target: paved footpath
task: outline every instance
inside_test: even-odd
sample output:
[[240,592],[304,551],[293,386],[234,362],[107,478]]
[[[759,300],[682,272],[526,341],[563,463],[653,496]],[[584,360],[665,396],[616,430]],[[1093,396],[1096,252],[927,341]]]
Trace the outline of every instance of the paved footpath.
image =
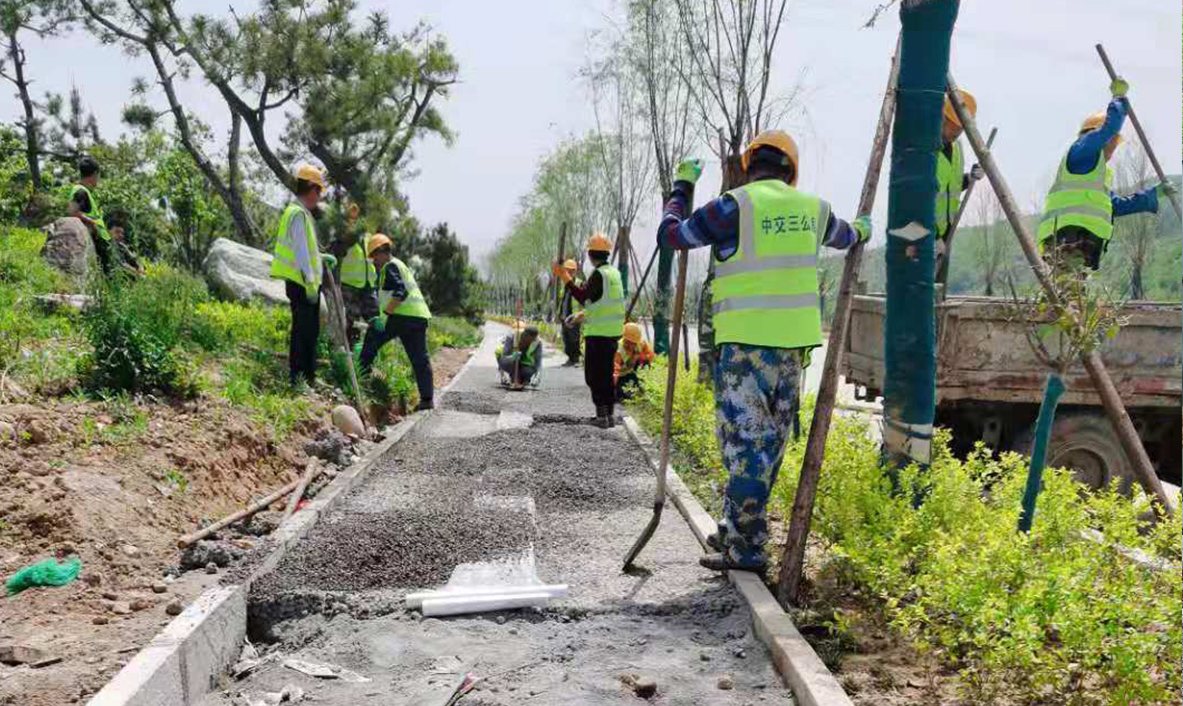
[[[206,701],[207,706],[248,702],[233,698],[240,693],[255,699],[294,683],[323,705],[369,704],[442,706],[463,672],[487,675],[518,669],[490,680],[459,702],[463,706],[639,704],[640,700],[620,677],[633,673],[655,679],[659,693],[649,703],[691,706],[794,703],[774,670],[766,650],[753,634],[746,606],[724,579],[697,566],[702,550],[672,504],[633,573],[622,573],[621,559],[650,517],[654,480],[642,454],[623,429],[601,430],[578,421],[593,413],[581,368],[562,368],[563,354],[548,350],[540,389],[512,393],[499,386],[492,352],[506,328],[489,323],[482,347],[437,409],[376,465],[362,485],[288,554],[277,570],[253,587],[250,630],[255,639],[272,643],[278,658]],[[424,618],[402,606],[406,592],[441,587],[455,575],[490,570],[535,574],[542,582],[569,584],[569,598],[551,602],[551,607],[446,618]],[[318,680],[281,666],[287,657],[345,667],[371,680],[363,683]]]

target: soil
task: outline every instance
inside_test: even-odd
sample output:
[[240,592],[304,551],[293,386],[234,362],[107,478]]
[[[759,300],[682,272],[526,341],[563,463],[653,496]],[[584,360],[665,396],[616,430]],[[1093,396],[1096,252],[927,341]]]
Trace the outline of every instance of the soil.
[[[127,405],[36,398],[31,404],[0,405],[0,421],[13,425],[16,433],[0,441],[0,573],[6,578],[25,566],[47,558],[80,557],[83,568],[79,579],[64,587],[30,589],[0,601],[0,646],[14,644],[41,649],[63,661],[40,668],[0,665],[0,705],[53,706],[86,701],[171,620],[165,607],[176,599],[185,605],[222,577],[229,561],[258,553],[280,513],[265,513],[237,531],[220,533],[219,542],[192,550],[183,560],[176,538],[241,508],[250,501],[300,477],[308,462],[304,445],[332,429],[329,413],[334,402],[314,397],[311,416],[279,442],[268,428],[221,399],[203,398],[195,401],[171,404],[146,398]],[[444,349],[432,360],[438,385],[453,377],[472,351]],[[218,573],[207,573],[204,568],[210,561],[219,566]]]

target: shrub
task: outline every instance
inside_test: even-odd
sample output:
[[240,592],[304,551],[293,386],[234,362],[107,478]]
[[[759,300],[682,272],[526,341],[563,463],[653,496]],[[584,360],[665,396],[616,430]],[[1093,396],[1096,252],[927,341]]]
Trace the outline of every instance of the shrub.
[[45,241],[45,235],[38,231],[16,228],[0,228],[0,372],[20,367],[33,358],[39,358],[47,339],[69,335],[74,328],[70,316],[63,314],[47,314],[36,306],[34,296],[41,294],[69,291],[68,278],[46,263],[39,255]]
[[290,313],[286,308],[254,304],[246,305],[230,302],[208,301],[197,304],[193,311],[192,334],[193,341],[208,351],[223,351],[238,347],[266,351],[286,351],[290,324]]
[[[933,464],[925,473],[910,467],[900,475],[904,488],[921,483],[929,490],[924,504],[914,509],[909,497],[895,497],[863,421],[836,415],[829,437],[814,516],[815,537],[827,547],[829,559],[874,596],[897,631],[958,669],[971,701],[1053,704],[1177,703],[1183,680],[1183,575],[1179,566],[1183,528],[1178,517],[1149,529],[1137,518],[1149,505],[1144,495],[1131,500],[1115,493],[1083,493],[1067,471],[1047,470],[1032,532],[1026,535],[1016,531],[1028,461],[1010,452],[997,459],[982,447],[963,462],[948,452],[949,433],[937,434]],[[726,477],[717,450],[712,392],[690,374],[679,380],[671,432],[674,443],[701,469],[692,490],[717,504],[719,481]],[[771,513],[789,515],[806,435],[790,444],[771,499]],[[647,389],[637,404],[643,424],[658,431],[665,383],[664,359],[642,375]],[[1122,547],[1133,547],[1170,562],[1170,571],[1151,571],[1124,557]],[[1104,531],[1102,543],[1084,541],[1082,533],[1093,528]],[[801,422],[807,430],[812,403],[806,399]]]
[[432,318],[428,331],[429,343],[429,348],[433,351],[441,347],[452,348],[468,348],[478,346],[483,338],[479,327],[462,318],[437,316]]

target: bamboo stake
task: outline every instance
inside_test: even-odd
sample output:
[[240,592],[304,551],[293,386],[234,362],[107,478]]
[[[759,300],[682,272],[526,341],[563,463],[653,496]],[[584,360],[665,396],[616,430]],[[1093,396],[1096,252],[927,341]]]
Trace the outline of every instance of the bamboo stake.
[[[1171,502],[1154,470],[1153,466],[1099,353],[1095,349],[1082,355],[1082,362],[1097,389],[1104,409],[1112,425],[1140,483],[1147,494],[1158,501],[1155,507],[1156,513],[1173,515],[1174,510]],[[981,165],[985,171],[1040,285],[1047,293],[1048,299],[1057,312],[1064,311],[1063,303],[1052,280],[1049,267],[1041,258],[1021,212],[991,153],[986,149],[980,133],[960,98],[951,73],[948,79],[949,96]]]
[[289,500],[282,520],[286,520],[294,514],[298,505],[305,493],[314,476],[318,474],[319,470],[319,465],[317,459],[311,457],[308,462],[308,468],[294,492],[289,496]]
[[[179,539],[177,544],[179,548],[185,548],[231,524],[258,513],[295,490],[304,481],[300,479],[288,484],[271,494],[249,506],[205,528],[183,536]],[[319,464],[317,468],[319,474]]]
[[[938,284],[943,284],[947,282],[951,259],[953,242],[961,221],[967,209],[977,182],[972,180],[962,197],[958,213],[956,214],[945,235],[945,252],[935,279]],[[998,131],[997,126],[991,130],[986,145],[987,149],[991,148]]]
[[[794,503],[779,576],[778,597],[782,604],[797,603],[804,563],[804,557],[829,429],[831,424],[838,384],[838,372],[848,331],[855,283],[858,277],[864,248],[861,241],[851,247],[847,255],[814,412]],[[896,88],[899,72],[899,46],[897,42],[865,177],[857,214],[861,216],[870,214],[873,207],[895,108]]]

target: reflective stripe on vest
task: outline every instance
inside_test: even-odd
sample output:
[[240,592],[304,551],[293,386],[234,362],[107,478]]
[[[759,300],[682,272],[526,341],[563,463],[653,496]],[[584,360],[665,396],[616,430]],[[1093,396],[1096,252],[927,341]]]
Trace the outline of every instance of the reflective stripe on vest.
[[[321,261],[312,217],[300,204],[293,202],[286,207],[282,215],[277,234],[270,274],[271,278],[288,280],[305,287],[312,286],[319,289],[322,276]],[[290,226],[294,217],[304,217],[306,244],[314,278],[314,282],[305,282],[303,273],[296,262],[294,235]]]
[[377,281],[377,274],[373,263],[366,258],[365,247],[370,236],[366,235],[359,239],[347,252],[341,264],[340,275],[341,284],[362,290]]
[[389,263],[380,270],[378,277],[378,294],[380,311],[385,314],[387,306],[393,295],[384,287],[387,268],[391,263],[396,266],[407,290],[407,296],[402,302],[390,315],[407,316],[427,319],[431,319],[431,313],[412,272],[401,260],[392,257]]
[[111,241],[111,237],[107,228],[103,212],[93,194],[85,185],[77,184],[72,189],[70,195],[71,202],[80,190],[87,195],[90,206],[89,212],[83,212],[86,217],[95,222],[96,231],[103,240],[109,242]]
[[625,296],[620,272],[609,263],[596,268],[602,279],[602,294],[599,300],[585,303],[584,335],[596,337],[619,337],[623,335],[625,319]]
[[712,310],[716,344],[730,342],[781,348],[810,348],[821,344],[821,322],[818,293],[817,256],[821,231],[827,227],[831,207],[824,200],[797,190],[778,180],[758,181],[728,192],[739,206],[739,239],[737,251],[727,260],[716,260]]
[[943,149],[937,154],[937,170],[938,190],[935,222],[937,237],[943,238],[960,209],[962,189],[964,175],[962,150],[959,141],[953,141],[952,146],[952,159],[946,158]]
[[1113,226],[1112,200],[1110,195],[1113,175],[1108,169],[1104,154],[1098,154],[1097,163],[1089,173],[1082,175],[1072,174],[1068,169],[1066,156],[1062,162],[1056,181],[1050,189],[1037,235],[1040,252],[1044,249],[1045,241],[1053,237],[1060,229],[1070,226],[1081,227],[1103,240],[1109,240],[1112,234]]

